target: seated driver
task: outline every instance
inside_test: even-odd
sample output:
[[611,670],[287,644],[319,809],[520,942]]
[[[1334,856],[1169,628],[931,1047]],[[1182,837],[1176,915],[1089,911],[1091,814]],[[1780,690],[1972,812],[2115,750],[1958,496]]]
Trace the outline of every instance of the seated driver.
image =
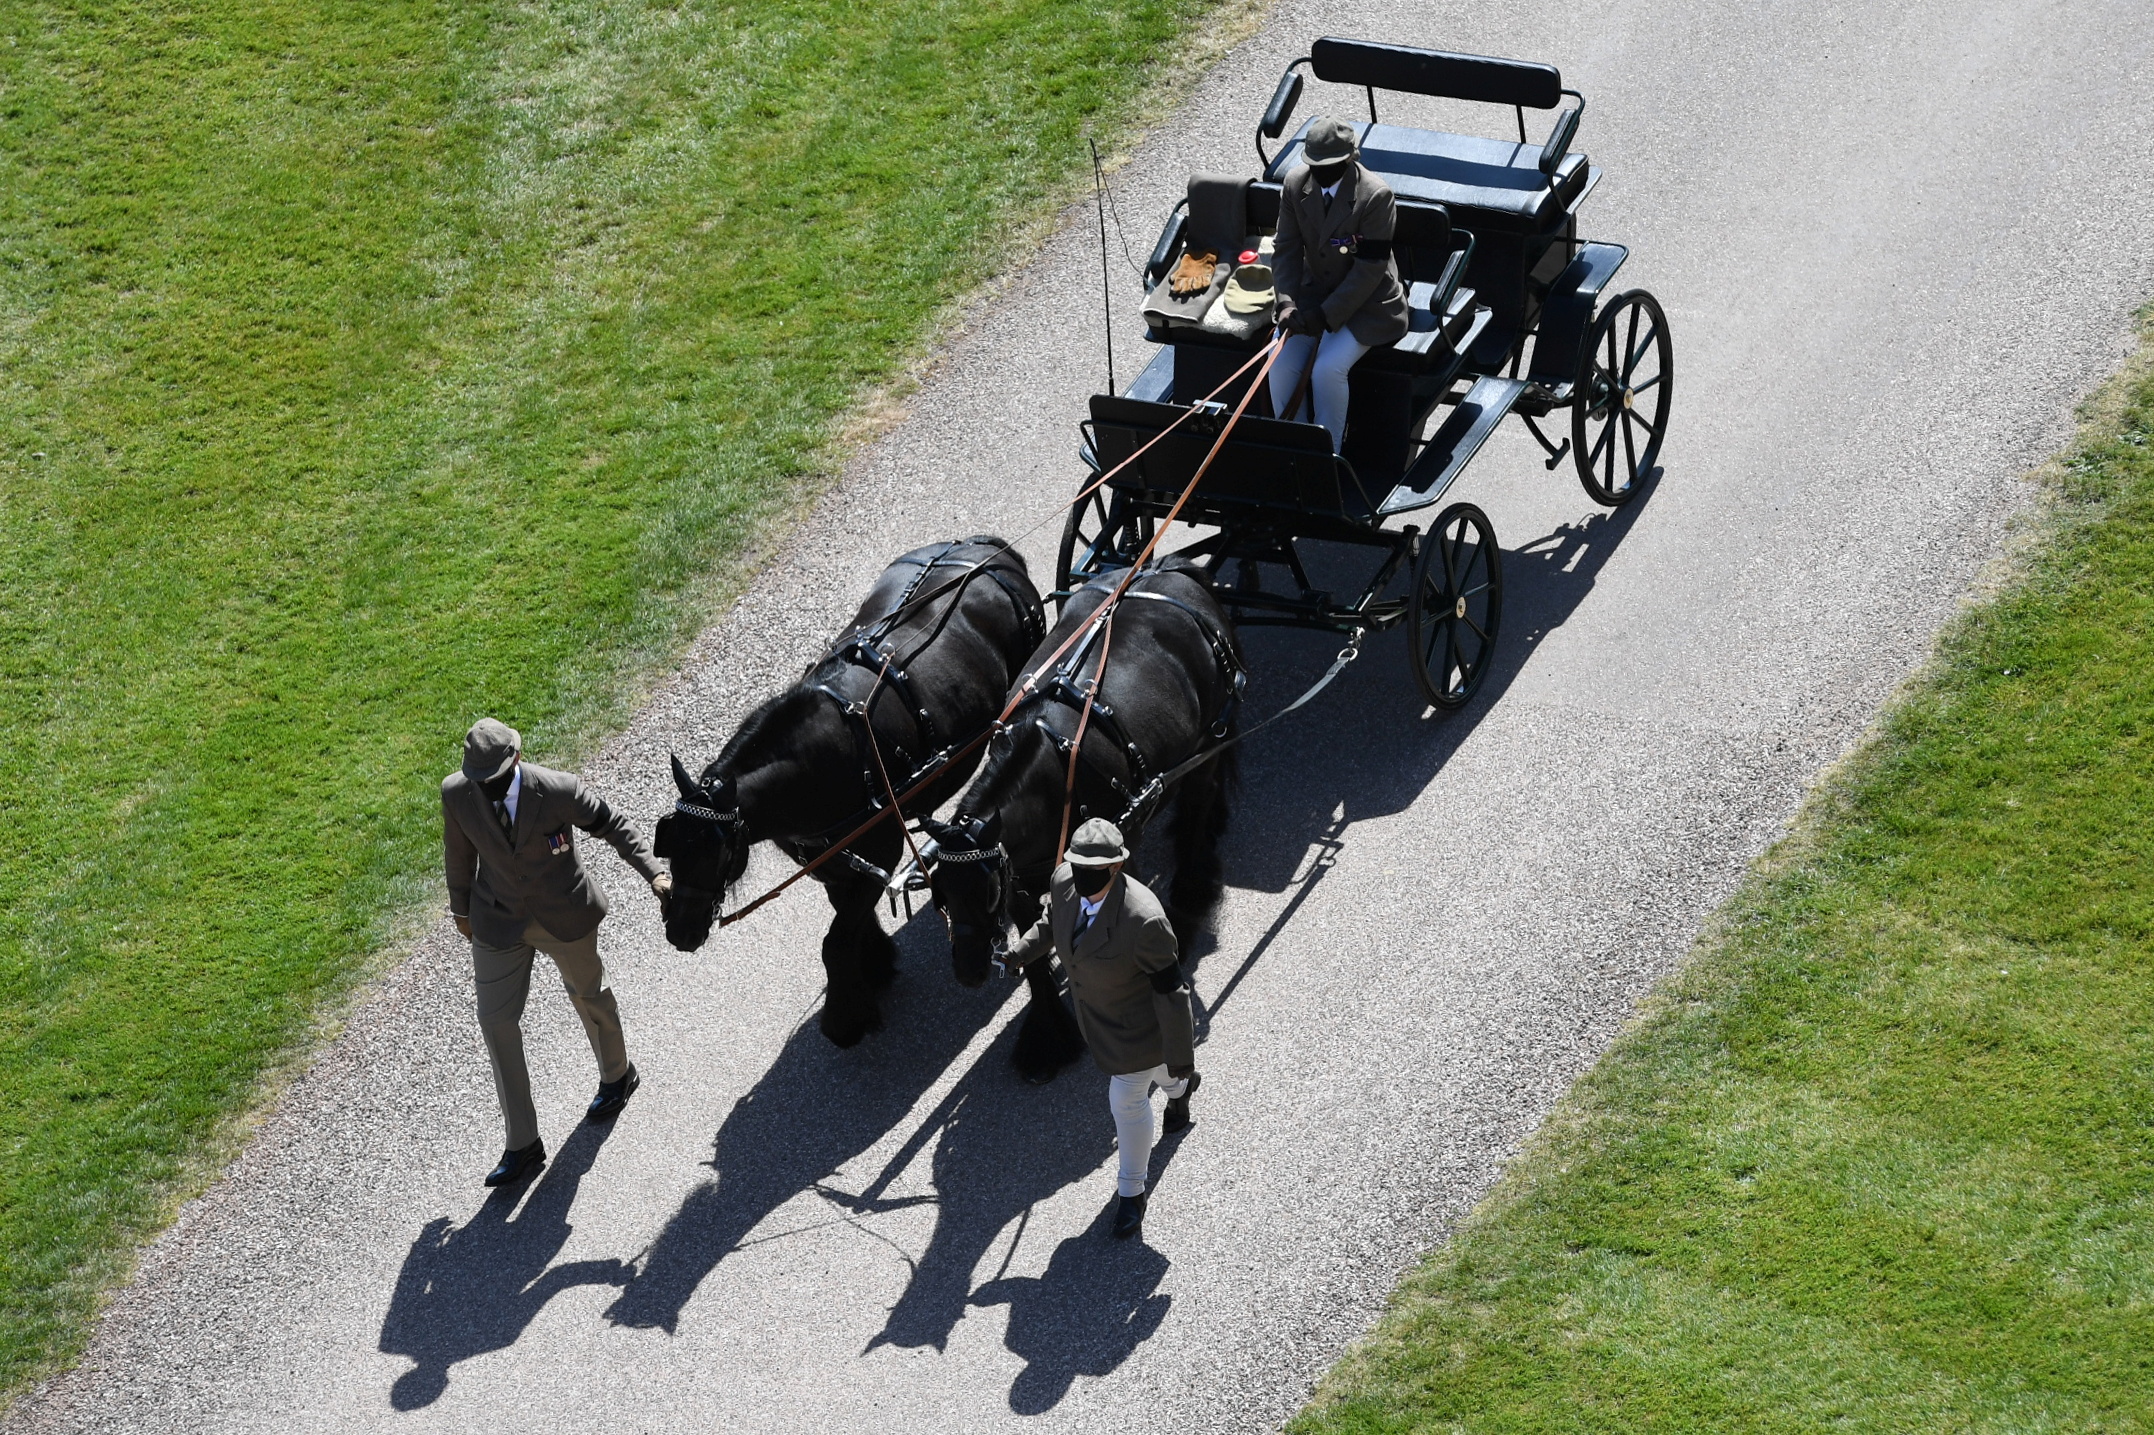
[[1315,360],[1308,387],[1316,421],[1330,432],[1334,452],[1342,448],[1347,418],[1349,370],[1370,348],[1394,342],[1409,332],[1408,305],[1392,253],[1397,207],[1392,189],[1358,162],[1358,147],[1352,127],[1344,121],[1318,116],[1304,136],[1304,161],[1285,176],[1275,239],[1275,322],[1288,336],[1268,378],[1274,414],[1282,418],[1303,418],[1307,406],[1295,404],[1295,395]]

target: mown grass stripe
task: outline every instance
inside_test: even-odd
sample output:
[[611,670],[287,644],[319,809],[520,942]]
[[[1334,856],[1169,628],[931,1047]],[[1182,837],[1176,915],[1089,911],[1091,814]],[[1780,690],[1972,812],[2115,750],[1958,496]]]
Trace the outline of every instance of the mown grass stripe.
[[753,5],[622,0],[33,3],[0,11],[0,825],[0,1316],[0,1391],[65,1357],[132,1239],[154,1226],[203,1143],[407,915],[435,900],[434,784],[476,713],[514,717],[536,752],[564,757],[622,715],[640,676],[684,640],[710,578],[825,465],[833,424],[868,387],[890,380],[944,306],[1012,257],[1009,245],[1085,164],[1081,136],[1122,116],[1204,0],[777,0]]

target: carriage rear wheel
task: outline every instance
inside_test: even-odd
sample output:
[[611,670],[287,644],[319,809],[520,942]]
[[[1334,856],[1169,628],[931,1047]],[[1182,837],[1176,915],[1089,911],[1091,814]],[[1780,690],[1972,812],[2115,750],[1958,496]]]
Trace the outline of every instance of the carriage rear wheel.
[[1446,508],[1420,542],[1409,609],[1410,656],[1416,676],[1428,700],[1440,710],[1453,710],[1466,705],[1484,679],[1494,652],[1501,607],[1500,554],[1491,522],[1479,508],[1462,502]]
[[1612,507],[1627,503],[1653,471],[1666,426],[1672,394],[1672,340],[1662,308],[1650,293],[1635,289],[1615,297],[1596,318],[1582,347],[1572,412],[1572,450],[1582,484],[1594,501]]
[[[1056,591],[1065,595],[1101,573],[1131,566],[1152,537],[1154,526],[1150,515],[1137,513],[1127,496],[1101,488],[1072,503],[1057,552]],[[1066,597],[1057,599],[1058,614],[1066,604]]]

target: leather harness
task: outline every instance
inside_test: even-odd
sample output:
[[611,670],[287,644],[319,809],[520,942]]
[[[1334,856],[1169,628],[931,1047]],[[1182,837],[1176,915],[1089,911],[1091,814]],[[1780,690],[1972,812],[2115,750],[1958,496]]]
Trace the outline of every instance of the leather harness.
[[[1091,702],[1089,731],[1101,731],[1120,751],[1127,766],[1128,783],[1103,769],[1095,759],[1080,750],[1078,759],[1123,802],[1119,817],[1124,819],[1141,804],[1156,797],[1157,775],[1109,702],[1095,695]],[[1131,586],[1122,597],[1165,603],[1189,615],[1208,644],[1228,689],[1226,699],[1207,729],[1215,741],[1225,738],[1244,693],[1248,674],[1223,636],[1200,610],[1172,595]],[[1090,686],[1078,676],[1092,643],[1105,627],[1100,623],[1081,641],[1027,704],[1054,703],[1082,713]],[[1036,711],[1028,720],[1066,761],[1076,740],[1054,729],[1048,711]]]
[[[806,682],[807,687],[833,700],[846,720],[869,801],[862,813],[876,813],[887,807],[886,785],[901,791],[914,785],[949,758],[949,749],[931,712],[920,698],[911,677],[887,642],[912,600],[934,570],[962,569],[965,575],[946,587],[952,593],[943,621],[961,604],[964,587],[982,573],[991,578],[1011,599],[1019,614],[1028,651],[1045,639],[1045,623],[1038,607],[1014,586],[1014,576],[994,560],[1008,550],[997,549],[988,557],[973,561],[949,556],[961,548],[980,546],[949,541],[926,556],[907,555],[890,566],[911,565],[919,569],[889,609],[872,624],[842,640],[807,670],[807,677],[835,660],[866,671],[877,679],[866,700],[852,700],[835,687],[836,678]],[[883,748],[873,730],[870,704],[884,689],[893,690],[913,720],[921,756],[901,780],[885,774],[879,755]],[[857,825],[860,812],[832,825],[833,833]],[[820,834],[796,841],[803,846],[826,841]],[[901,766],[906,760],[904,748],[890,745]],[[916,657],[928,646],[925,642],[908,656]]]

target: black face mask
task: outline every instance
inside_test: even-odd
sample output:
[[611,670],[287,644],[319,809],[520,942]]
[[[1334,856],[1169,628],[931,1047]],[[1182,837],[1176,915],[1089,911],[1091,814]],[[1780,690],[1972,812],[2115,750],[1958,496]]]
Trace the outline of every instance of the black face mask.
[[1109,867],[1072,866],[1072,876],[1074,885],[1079,894],[1089,899],[1097,897],[1107,890],[1115,874],[1114,869]]
[[1311,175],[1319,188],[1327,188],[1338,183],[1345,176],[1348,166],[1345,162],[1335,165],[1311,166]]
[[498,803],[504,801],[518,769],[512,764],[508,770],[490,781],[479,784],[481,791],[490,802]]

